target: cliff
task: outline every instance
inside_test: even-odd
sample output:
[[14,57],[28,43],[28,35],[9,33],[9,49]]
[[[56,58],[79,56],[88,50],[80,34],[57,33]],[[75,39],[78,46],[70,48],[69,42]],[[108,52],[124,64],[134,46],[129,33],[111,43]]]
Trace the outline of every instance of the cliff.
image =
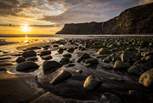
[[153,33],[153,3],[148,4],[135,7],[128,9],[123,12],[118,16],[112,19],[105,22],[96,23],[96,22],[87,23],[69,24],[65,24],[64,28],[60,31],[56,33],[59,34],[145,34],[145,33],[149,34]]

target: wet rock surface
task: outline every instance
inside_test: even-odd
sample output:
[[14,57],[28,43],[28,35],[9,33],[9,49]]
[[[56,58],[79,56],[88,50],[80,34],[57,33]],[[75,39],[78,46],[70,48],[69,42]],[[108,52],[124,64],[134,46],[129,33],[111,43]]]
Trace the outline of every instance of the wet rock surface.
[[39,66],[35,63],[33,62],[28,61],[26,62],[19,63],[16,67],[16,70],[22,72],[31,72],[36,70],[36,68],[37,70]]
[[[111,38],[107,38],[73,39],[65,39],[54,42],[50,45],[44,46],[37,48],[33,47],[19,51],[18,55],[11,55],[13,56],[7,55],[0,57],[0,86],[1,90],[0,95],[0,102],[5,103],[56,103],[54,102],[61,103],[134,103],[152,103],[153,101],[152,97],[153,85],[153,45],[146,45],[153,43],[153,38],[131,38],[129,37],[125,38],[117,37]],[[11,70],[6,68],[11,67]]]

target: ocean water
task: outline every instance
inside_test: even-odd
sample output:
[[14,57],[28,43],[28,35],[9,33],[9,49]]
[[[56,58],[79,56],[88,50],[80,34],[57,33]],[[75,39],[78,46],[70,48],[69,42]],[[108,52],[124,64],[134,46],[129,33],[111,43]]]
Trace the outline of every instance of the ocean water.
[[100,38],[124,38],[128,37],[135,38],[139,37],[144,38],[146,37],[153,38],[153,35],[138,35],[134,34],[136,35],[57,35],[54,37],[0,37],[0,50],[8,51],[11,52],[11,51],[15,51],[17,47],[24,46],[32,45],[33,44],[38,44],[39,46],[39,43],[46,43],[56,41],[62,39],[68,38],[83,39],[90,39],[91,37],[91,39],[95,38],[93,39]]
[[12,52],[16,51],[16,50],[18,47],[34,45],[34,44],[37,45],[44,43],[46,43],[56,41],[61,39],[61,37],[0,37],[0,51]]

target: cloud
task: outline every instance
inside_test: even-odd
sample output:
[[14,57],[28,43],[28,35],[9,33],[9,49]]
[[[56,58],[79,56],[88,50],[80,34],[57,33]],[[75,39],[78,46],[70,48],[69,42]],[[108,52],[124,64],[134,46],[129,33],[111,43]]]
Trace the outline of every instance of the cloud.
[[114,17],[118,15],[119,15],[119,13],[128,8],[137,5],[139,1],[137,0],[104,0],[65,0],[65,3],[67,3],[68,8],[67,12],[66,10],[63,14],[56,16],[45,16],[41,19],[43,20],[50,21],[62,24],[69,23],[85,22],[98,21],[105,21]]
[[0,14],[1,16],[14,15],[19,11],[21,10],[18,8],[19,4],[20,3],[16,0],[0,0]]
[[[122,11],[128,8],[141,4],[149,3],[153,1],[151,0],[0,0],[0,19],[1,23],[8,23],[10,20],[10,23],[16,23],[17,19],[14,20],[14,18],[20,18],[18,21],[20,22],[28,21],[31,22],[29,20],[37,21],[38,24],[41,23],[45,25],[46,24],[52,24],[56,23],[59,24],[83,22],[98,21],[105,21],[114,17],[115,16],[119,15]],[[19,21],[20,20],[25,20],[23,21]],[[7,18],[5,21],[5,17]],[[37,22],[33,22],[31,23],[35,23]]]
[[150,3],[153,2],[153,0],[141,0],[141,3],[144,4]]

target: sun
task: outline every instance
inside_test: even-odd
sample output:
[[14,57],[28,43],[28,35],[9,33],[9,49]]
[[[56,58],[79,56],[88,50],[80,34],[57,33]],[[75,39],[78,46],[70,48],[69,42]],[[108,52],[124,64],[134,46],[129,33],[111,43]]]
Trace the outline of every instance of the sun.
[[23,24],[21,27],[21,31],[25,33],[30,32],[31,31],[31,27],[27,24]]

